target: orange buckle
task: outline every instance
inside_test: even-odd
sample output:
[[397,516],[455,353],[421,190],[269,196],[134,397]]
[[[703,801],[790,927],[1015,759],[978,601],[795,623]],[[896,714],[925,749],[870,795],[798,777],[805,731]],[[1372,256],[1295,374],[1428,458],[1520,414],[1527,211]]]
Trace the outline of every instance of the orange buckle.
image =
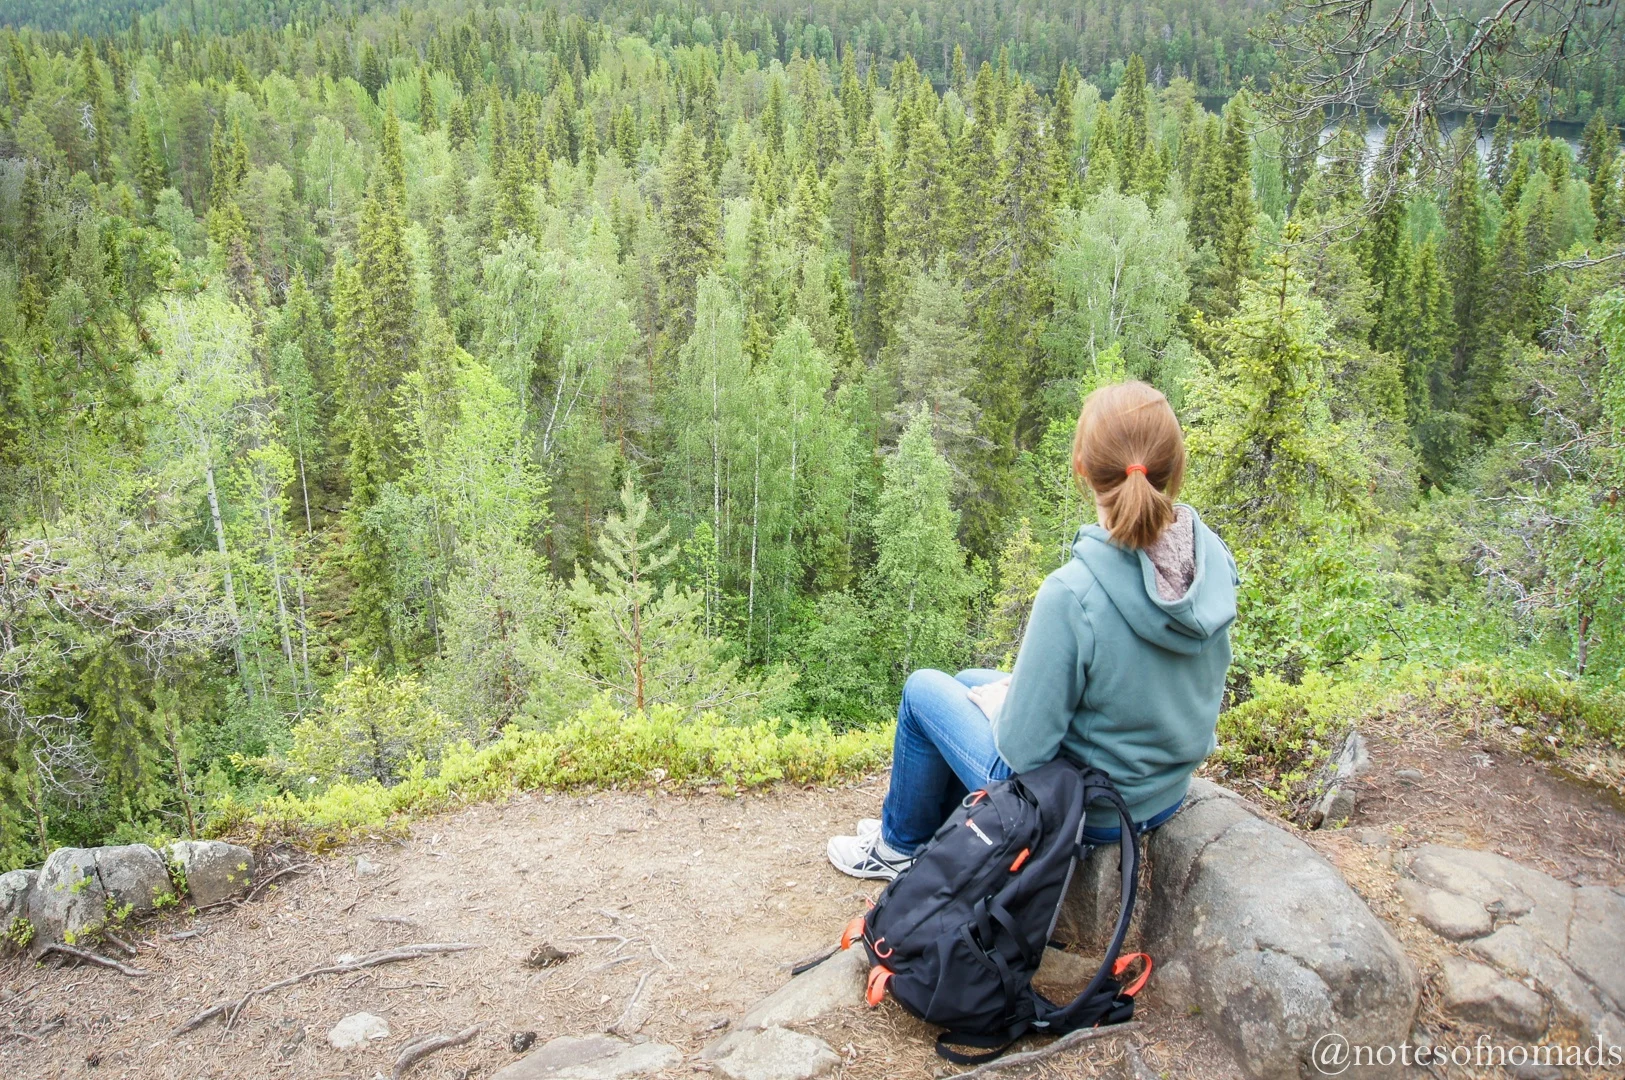
[[1153,964],[1151,957],[1144,953],[1134,953],[1120,956],[1114,965],[1113,976],[1120,978],[1134,960],[1142,961],[1143,968],[1136,978],[1121,991],[1123,996],[1134,997],[1146,984],[1152,972]]
[[849,949],[854,942],[862,938],[864,931],[864,916],[859,915],[853,918],[844,928],[840,938],[840,949],[845,950]]
[[1010,866],[1010,872],[1015,873],[1023,865],[1030,855],[1030,848],[1023,848]]
[[887,984],[893,976],[893,972],[879,965],[875,965],[868,976],[865,1000],[870,1007],[877,1007],[884,998]]

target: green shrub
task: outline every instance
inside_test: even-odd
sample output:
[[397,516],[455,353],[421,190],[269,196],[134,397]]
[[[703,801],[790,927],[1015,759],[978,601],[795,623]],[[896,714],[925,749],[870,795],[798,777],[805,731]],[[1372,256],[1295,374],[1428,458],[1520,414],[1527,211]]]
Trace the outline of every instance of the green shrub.
[[657,707],[644,714],[627,714],[603,698],[567,722],[547,730],[526,730],[511,724],[495,742],[477,748],[465,742],[449,749],[433,775],[420,758],[397,784],[386,787],[375,779],[339,781],[316,793],[285,793],[256,806],[222,806],[216,829],[228,832],[246,828],[300,835],[322,847],[361,830],[386,828],[400,818],[429,813],[451,805],[497,798],[522,790],[673,786],[683,788],[717,785],[729,791],[761,787],[774,782],[823,783],[880,768],[888,758],[892,737],[890,726],[836,733],[823,723],[795,726],[773,721],[727,726],[708,714],[691,723],[677,707]]
[[1380,706],[1382,694],[1373,692],[1371,681],[1364,677],[1340,681],[1325,673],[1310,670],[1298,684],[1290,684],[1270,673],[1259,674],[1251,683],[1252,697],[1220,714],[1217,730],[1218,747],[1208,766],[1228,779],[1249,781],[1251,787],[1278,803],[1295,804],[1306,795],[1318,769],[1340,748],[1355,720]]

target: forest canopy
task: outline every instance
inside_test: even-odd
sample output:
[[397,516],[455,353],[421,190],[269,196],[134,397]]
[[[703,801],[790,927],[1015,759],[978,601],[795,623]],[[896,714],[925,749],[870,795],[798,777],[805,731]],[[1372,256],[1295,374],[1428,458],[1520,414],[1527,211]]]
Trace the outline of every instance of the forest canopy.
[[1613,714],[1625,661],[1625,312],[1618,64],[1565,65],[1525,108],[1424,125],[1431,150],[1369,170],[1384,141],[1381,110],[1282,120],[1276,53],[1251,31],[1255,7],[1180,0],[1062,6],[862,3],[486,7],[445,0],[395,5],[13,3],[0,54],[0,866],[26,865],[59,844],[200,834],[331,791],[401,808],[452,773],[617,782],[817,775],[869,763],[909,669],[1008,663],[1035,590],[1094,511],[1069,478],[1070,438],[1083,394],[1109,381],[1142,377],[1168,393],[1190,434],[1188,498],[1236,552],[1243,580],[1230,701],[1411,671],[1569,703],[1550,744],[1625,737]]

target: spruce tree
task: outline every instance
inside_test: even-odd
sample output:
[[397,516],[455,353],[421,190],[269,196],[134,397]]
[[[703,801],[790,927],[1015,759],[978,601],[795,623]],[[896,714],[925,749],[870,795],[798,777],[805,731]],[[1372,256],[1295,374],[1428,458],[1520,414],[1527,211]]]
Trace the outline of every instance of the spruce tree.
[[1141,190],[1136,182],[1149,146],[1148,110],[1145,62],[1139,54],[1133,54],[1128,59],[1123,79],[1112,101],[1115,123],[1114,155],[1119,167],[1119,186],[1125,192]]
[[1256,205],[1253,193],[1251,169],[1251,149],[1244,101],[1238,98],[1227,105],[1224,134],[1218,160],[1218,180],[1223,197],[1218,203],[1219,217],[1213,242],[1218,265],[1212,280],[1212,311],[1232,312],[1239,303],[1242,281],[1250,275],[1255,242]]
[[[1482,296],[1486,272],[1485,231],[1485,213],[1479,183],[1478,157],[1470,150],[1463,154],[1452,179],[1445,206],[1445,243],[1442,255],[1443,268],[1449,282],[1454,304],[1453,321],[1457,331],[1452,368],[1452,384],[1459,384],[1481,340]],[[1445,406],[1454,410],[1455,404]]]
[[418,125],[421,131],[428,134],[438,129],[439,122],[428,69],[425,65],[419,68],[418,90],[419,96]]
[[660,260],[666,317],[674,326],[685,328],[692,324],[696,291],[699,278],[715,263],[720,251],[720,209],[702,143],[690,124],[682,124],[670,144],[664,165],[663,208],[668,245]]
[[892,186],[886,228],[886,239],[899,280],[905,279],[916,270],[933,265],[944,249],[945,220],[951,187],[946,172],[949,163],[948,142],[932,116],[917,124],[906,159]]
[[853,262],[856,267],[859,295],[856,334],[860,348],[867,357],[873,358],[888,342],[892,328],[893,314],[886,225],[891,186],[884,149],[879,144],[879,124],[871,119],[859,152],[866,162],[855,213]]

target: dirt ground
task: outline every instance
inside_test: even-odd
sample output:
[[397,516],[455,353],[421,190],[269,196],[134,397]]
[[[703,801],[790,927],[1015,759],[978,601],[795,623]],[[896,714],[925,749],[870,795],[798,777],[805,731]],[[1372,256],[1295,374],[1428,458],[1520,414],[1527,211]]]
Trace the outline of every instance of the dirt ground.
[[1372,828],[1389,837],[1395,846],[1409,847],[1431,842],[1493,851],[1576,885],[1625,885],[1625,808],[1605,789],[1555,776],[1544,763],[1510,752],[1495,743],[1395,717],[1388,724],[1364,729],[1373,761],[1371,771],[1356,783],[1356,809],[1345,830],[1326,834],[1358,838]]
[[[880,885],[847,879],[826,865],[825,838],[878,811],[884,775],[833,789],[781,788],[745,796],[606,793],[580,796],[526,795],[416,822],[405,840],[375,839],[320,858],[293,851],[271,852],[261,878],[277,866],[306,865],[240,908],[148,921],[133,930],[134,964],[153,973],[138,980],[100,969],[13,958],[0,962],[0,1067],[6,1080],[64,1077],[319,1080],[388,1076],[402,1047],[416,1037],[484,1025],[473,1042],[433,1055],[408,1075],[451,1080],[487,1077],[519,1055],[512,1040],[609,1031],[672,1043],[689,1055],[671,1076],[695,1077],[709,1068],[693,1056],[751,1004],[787,980],[792,964],[827,948]],[[1302,834],[1337,865],[1404,944],[1426,980],[1448,946],[1421,930],[1398,902],[1394,852],[1428,841],[1495,850],[1575,883],[1625,883],[1625,812],[1603,793],[1554,777],[1541,763],[1412,719],[1367,729],[1375,768],[1358,785],[1358,809],[1345,829]],[[1027,1076],[1109,1077],[1131,1043],[1157,1075],[1195,1080],[1233,1080],[1238,1070],[1198,1020],[1161,1008],[1154,979],[1141,1004],[1142,1029],[1045,1062]],[[812,1028],[842,1054],[841,1080],[947,1076],[954,1071],[932,1053],[934,1033],[889,1001],[877,1009],[852,1008],[823,1019]],[[425,942],[463,942],[477,949],[311,979],[252,1000],[228,1031],[218,1019],[184,1035],[174,1029],[210,1005],[339,958]],[[360,1010],[386,1018],[391,1036],[363,1049],[342,1053],[328,1046],[327,1032],[341,1017]],[[1422,1023],[1440,1036],[1459,1035],[1424,989]],[[548,967],[529,966],[526,958],[547,945],[571,955]]]
[[[282,878],[261,899],[232,910],[149,921],[134,929],[135,965],[153,973],[147,978],[15,958],[0,962],[0,1070],[8,1080],[63,1077],[304,1080],[387,1077],[402,1046],[419,1036],[485,1025],[470,1044],[440,1052],[410,1071],[413,1078],[484,1078],[518,1057],[510,1040],[533,1031],[536,1042],[606,1030],[666,1041],[693,1055],[748,1006],[786,981],[791,963],[827,948],[880,885],[849,880],[827,866],[825,838],[878,811],[884,776],[836,789],[780,789],[748,796],[644,794],[530,795],[415,822],[408,841],[362,843],[325,858],[290,855],[311,870]],[[825,1019],[822,1033],[847,1059],[837,1073],[850,1078],[935,1077],[950,1072],[931,1050],[933,1034],[889,1002]],[[1151,1065],[1168,1076],[1225,1080],[1238,1075],[1221,1048],[1194,1021],[1161,1014],[1152,984],[1135,1041]],[[218,1020],[179,1036],[173,1029],[209,1005],[342,957],[423,942],[466,942],[478,949],[312,979],[252,1000],[229,1031]],[[341,1017],[362,1010],[388,1020],[390,1038],[348,1053],[330,1048],[326,1033]],[[1106,1039],[1032,1075],[1091,1077],[1123,1054],[1122,1039]],[[526,957],[545,944],[575,955],[545,969],[527,966]],[[697,1076],[706,1065],[686,1060],[671,1076]]]

